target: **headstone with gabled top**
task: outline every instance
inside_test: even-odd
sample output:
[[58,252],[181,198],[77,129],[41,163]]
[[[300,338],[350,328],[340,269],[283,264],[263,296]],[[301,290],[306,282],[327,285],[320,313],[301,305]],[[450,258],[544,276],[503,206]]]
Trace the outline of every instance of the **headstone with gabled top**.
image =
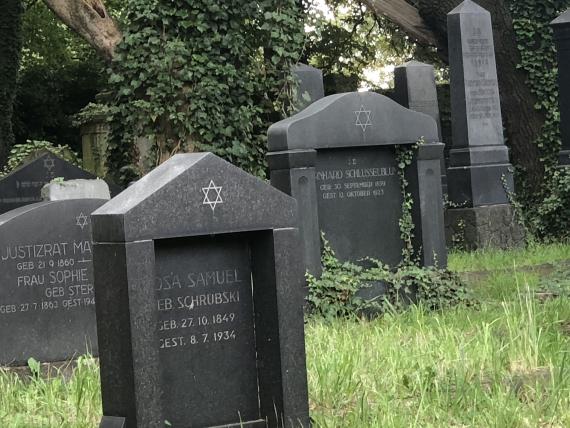
[[[10,173],[5,176],[0,178],[0,214],[4,213],[25,205],[36,203],[42,201],[41,190],[47,183],[56,178],[62,178],[66,180],[79,179],[85,179],[92,180],[97,178],[92,174],[78,167],[47,150],[42,150],[36,154],[22,165]],[[116,185],[110,184],[111,192],[113,195],[117,194],[120,190]]]
[[122,421],[130,428],[156,427],[168,424],[175,427],[256,427],[309,426],[303,319],[304,274],[295,200],[211,153],[175,155],[93,214],[96,300],[104,416],[100,427],[109,428]]

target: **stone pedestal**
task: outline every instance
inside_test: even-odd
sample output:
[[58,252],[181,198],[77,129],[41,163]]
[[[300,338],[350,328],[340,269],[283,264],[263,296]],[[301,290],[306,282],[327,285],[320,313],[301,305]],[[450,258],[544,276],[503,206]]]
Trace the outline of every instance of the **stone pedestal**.
[[570,9],[569,9],[551,23],[554,33],[558,55],[559,87],[559,98],[561,122],[562,146],[559,155],[559,165],[565,167],[570,165],[570,79],[568,78],[570,75]]
[[446,214],[446,238],[448,245],[453,245],[468,250],[491,248],[507,249],[523,245],[525,241],[524,229],[518,224],[513,207],[509,204],[501,204],[471,208],[453,209],[448,210]]

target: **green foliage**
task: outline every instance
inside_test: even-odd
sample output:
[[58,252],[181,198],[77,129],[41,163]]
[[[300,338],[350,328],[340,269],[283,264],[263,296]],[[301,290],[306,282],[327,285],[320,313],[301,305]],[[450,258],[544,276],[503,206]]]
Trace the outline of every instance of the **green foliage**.
[[520,214],[524,215],[526,227],[539,238],[558,238],[562,235],[567,237],[570,226],[570,196],[567,185],[568,179],[556,169],[558,152],[560,148],[560,118],[558,102],[557,63],[556,52],[552,29],[549,23],[563,11],[570,7],[570,0],[511,0],[510,4],[521,60],[519,67],[528,74],[528,84],[538,100],[535,108],[545,114],[546,120],[541,135],[536,142],[540,148],[542,161],[546,170],[545,182],[541,194],[535,195],[528,194],[523,187],[519,187],[517,198],[523,209]]
[[396,146],[396,155],[398,174],[401,188],[402,200],[402,214],[399,220],[400,236],[403,243],[402,255],[404,264],[411,264],[414,255],[413,240],[415,227],[412,216],[413,199],[408,187],[409,184],[406,177],[406,170],[412,163],[414,158],[414,154],[417,149],[417,145],[423,143],[423,140],[412,147],[400,146]]
[[0,168],[4,166],[9,148],[14,144],[14,138],[12,126],[13,105],[17,78],[20,62],[20,52],[22,41],[21,25],[23,12],[22,2],[19,0],[8,0],[2,3],[2,11],[0,14]]
[[0,171],[0,177],[4,176],[19,167],[26,160],[36,153],[43,150],[47,150],[75,165],[80,167],[80,162],[77,153],[73,152],[69,146],[56,146],[47,141],[28,141],[24,144],[18,144],[13,146],[10,152],[10,155],[4,170]]
[[[402,264],[394,270],[376,260],[370,259],[366,260],[367,267],[348,262],[340,262],[323,236],[322,274],[320,278],[307,274],[309,294],[308,301],[311,313],[327,319],[359,317],[364,313],[376,313],[387,310],[402,309],[408,306],[413,301],[420,301],[426,308],[437,309],[470,302],[465,285],[455,273],[446,270],[419,267],[412,264]],[[358,292],[381,282],[386,288],[386,294],[373,299],[362,298]]]
[[192,1],[130,0],[125,3],[127,25],[113,65],[109,82],[114,95],[111,112],[113,116],[109,164],[110,170],[117,172],[121,181],[130,181],[142,172],[135,167],[138,155],[135,142],[140,138],[147,138],[153,146],[153,167],[178,152],[211,151],[261,177],[265,172],[264,156],[267,126],[287,113],[294,83],[290,69],[299,57],[303,40],[303,23],[295,0],[214,2],[207,0]]

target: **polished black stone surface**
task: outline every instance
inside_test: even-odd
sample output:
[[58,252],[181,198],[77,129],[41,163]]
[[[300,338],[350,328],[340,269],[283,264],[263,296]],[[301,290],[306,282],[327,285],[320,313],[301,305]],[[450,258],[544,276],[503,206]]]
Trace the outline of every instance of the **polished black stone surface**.
[[245,426],[250,427],[309,426],[303,314],[304,274],[295,200],[260,180],[211,154],[176,155],[93,213],[95,248],[95,286],[104,416],[125,417],[126,428],[163,426],[166,420],[175,427]]

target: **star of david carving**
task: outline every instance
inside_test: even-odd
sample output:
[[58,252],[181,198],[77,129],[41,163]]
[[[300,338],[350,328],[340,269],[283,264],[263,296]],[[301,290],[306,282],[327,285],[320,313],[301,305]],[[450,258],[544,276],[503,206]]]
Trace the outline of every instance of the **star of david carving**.
[[55,161],[52,157],[48,157],[44,159],[43,164],[46,169],[51,172],[51,171],[55,166]]
[[372,126],[371,117],[371,111],[369,110],[365,110],[364,104],[363,106],[362,104],[359,110],[354,112],[356,116],[356,121],[355,126],[360,126],[363,132],[364,133],[365,133],[368,126]]
[[204,194],[204,198],[203,205],[209,205],[213,213],[218,204],[223,204],[223,200],[221,196],[222,186],[216,186],[213,180],[210,180],[208,187],[201,188]]
[[76,217],[76,225],[80,227],[82,231],[88,224],[88,218],[82,211],[79,216]]

